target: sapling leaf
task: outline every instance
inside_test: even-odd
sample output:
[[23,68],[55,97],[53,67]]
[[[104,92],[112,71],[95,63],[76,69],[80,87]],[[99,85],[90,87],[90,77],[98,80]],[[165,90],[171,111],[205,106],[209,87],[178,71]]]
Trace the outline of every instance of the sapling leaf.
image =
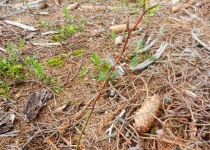
[[137,55],[133,57],[131,61],[130,65],[133,66],[137,65],[139,62],[140,54],[135,54]]
[[99,80],[104,81],[105,81],[108,75],[109,71],[110,70],[105,70],[107,71],[101,72],[103,71],[99,72],[98,77]]
[[95,63],[93,64],[97,64],[98,65],[100,61],[100,59],[98,55],[96,55],[98,54],[94,52],[92,55],[92,56],[91,60]]

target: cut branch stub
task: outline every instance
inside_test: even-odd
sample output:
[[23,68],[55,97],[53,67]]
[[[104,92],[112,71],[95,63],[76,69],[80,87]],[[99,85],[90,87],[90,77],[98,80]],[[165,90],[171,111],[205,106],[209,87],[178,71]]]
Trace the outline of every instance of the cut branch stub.
[[149,130],[151,126],[154,121],[155,117],[157,114],[159,110],[160,104],[160,100],[159,96],[155,95],[150,97],[149,97],[145,100],[140,109],[136,112],[136,116],[134,118],[134,127],[140,134],[148,131]]

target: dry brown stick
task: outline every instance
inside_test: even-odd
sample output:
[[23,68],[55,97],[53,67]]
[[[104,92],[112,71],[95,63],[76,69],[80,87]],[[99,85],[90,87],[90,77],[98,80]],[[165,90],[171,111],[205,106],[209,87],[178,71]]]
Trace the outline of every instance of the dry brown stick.
[[46,138],[49,143],[57,150],[61,150],[58,148],[57,148],[55,144],[54,144],[52,140],[49,136]]
[[144,139],[158,140],[159,140],[166,143],[170,144],[177,145],[182,149],[184,149],[181,147],[186,147],[186,146],[181,144],[181,143],[174,141],[172,141],[167,139],[152,137],[140,137],[142,136],[138,137]]
[[159,4],[152,6],[146,10],[144,11],[143,12],[140,16],[135,25],[131,30],[128,30],[128,34],[127,36],[122,50],[121,53],[113,66],[111,67],[108,75],[102,86],[95,99],[93,102],[92,107],[87,117],[85,122],[78,139],[76,150],[79,150],[79,147],[82,135],[84,131],[87,124],[88,123],[94,109],[97,101],[98,101],[100,96],[109,80],[110,77],[112,73],[115,69],[115,68],[120,61],[120,60],[122,57],[125,51],[127,46],[128,40],[129,39],[131,34],[140,22],[145,14],[151,10],[152,9],[154,8]]
[[118,133],[122,135],[125,140],[130,144],[131,144],[131,141],[118,129],[114,124],[114,128],[118,131]]

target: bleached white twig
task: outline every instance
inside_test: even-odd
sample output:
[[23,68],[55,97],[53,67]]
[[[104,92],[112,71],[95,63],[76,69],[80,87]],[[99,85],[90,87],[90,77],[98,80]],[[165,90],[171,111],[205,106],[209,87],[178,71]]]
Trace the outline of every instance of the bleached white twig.
[[52,34],[57,34],[59,32],[55,31],[49,31],[47,32],[41,33],[41,36]]
[[120,99],[121,97],[123,101],[128,102],[128,100],[119,92],[121,91],[119,91],[113,86],[111,82],[109,82],[109,84],[112,88],[116,94],[120,96]]
[[154,45],[156,41],[154,39],[151,43],[144,48],[142,49],[136,50],[136,53],[142,53],[147,51]]
[[8,20],[4,20],[5,23],[19,27],[26,30],[32,31],[36,31],[37,29],[34,28],[36,27],[28,26],[26,25],[21,23]]
[[[111,136],[112,132],[112,130],[114,126],[115,123],[121,120],[121,119],[124,115],[126,111],[124,108],[121,113],[115,117],[115,118],[112,122],[111,126],[107,129],[105,133],[109,133],[109,136]],[[109,138],[109,144],[111,142],[111,138]]]
[[194,31],[195,30],[191,31],[192,37],[199,43],[203,46],[209,51],[210,51],[210,46],[206,45],[203,41],[201,41],[195,33]]
[[0,47],[0,50],[4,52],[6,52],[6,50]]
[[[148,66],[154,62],[154,60],[148,59],[147,60],[141,63],[136,66],[131,68],[132,72],[138,71],[143,69]],[[157,59],[159,59],[162,54],[166,48],[168,44],[169,43],[164,43],[166,44],[161,44],[160,48],[159,48],[155,54],[152,56],[155,57]]]
[[33,42],[32,45],[37,46],[47,46],[45,47],[54,46],[61,46],[61,43],[57,42],[53,43],[37,43]]
[[8,132],[4,134],[0,134],[0,137],[12,137],[17,136],[17,132],[18,133],[21,131],[20,130],[16,131]]
[[[112,133],[112,130],[114,126],[114,124],[112,124],[106,131],[105,133],[109,133],[109,137]],[[109,138],[109,144],[111,142],[111,138]]]
[[[126,74],[125,73],[125,72],[122,66],[121,65],[117,65],[115,68],[115,70],[116,70],[118,75],[121,77]],[[110,55],[105,59],[113,66],[115,63],[115,62],[114,58]]]
[[150,35],[147,39],[146,44],[145,42],[145,46],[149,45],[149,44],[151,40],[151,36]]

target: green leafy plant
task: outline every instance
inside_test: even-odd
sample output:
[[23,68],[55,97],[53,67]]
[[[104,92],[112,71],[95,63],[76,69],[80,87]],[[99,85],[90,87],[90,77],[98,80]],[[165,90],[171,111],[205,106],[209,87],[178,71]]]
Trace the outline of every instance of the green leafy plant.
[[[22,75],[21,71],[23,68],[22,64],[20,64],[19,59],[19,54],[18,50],[14,50],[14,46],[15,47],[11,42],[8,42],[7,45],[7,49],[8,57],[6,59],[0,56],[0,75],[3,76],[9,77],[13,79],[18,79],[23,77],[23,73]],[[22,46],[21,44],[20,48]]]
[[66,18],[68,23],[71,24],[73,23],[72,17],[71,17],[69,12],[67,8],[65,8],[67,7],[63,8],[63,12]]
[[23,39],[21,39],[19,43],[18,48],[21,52],[22,50],[22,49],[25,43],[25,40]]
[[25,64],[29,65],[29,68],[33,67],[32,68],[32,72],[33,70],[35,74],[41,79],[47,79],[47,77],[43,70],[42,66],[41,65],[38,61],[38,60],[35,59],[35,57],[32,57],[32,58],[28,56],[27,56],[25,60]]
[[[110,67],[111,69],[111,64],[109,63],[105,60],[101,60],[97,54],[98,53],[93,53],[90,61],[91,62],[94,64],[94,73],[93,71],[90,75],[90,77],[95,78],[101,81],[105,81],[109,73]],[[115,76],[117,75],[117,71],[113,71],[112,76],[111,74],[110,80],[112,81]]]
[[85,51],[86,50],[80,49],[76,50],[73,50],[71,54],[71,55],[75,57],[78,56],[82,56]]
[[48,60],[47,59],[47,64],[48,66],[52,66],[57,68],[61,68],[64,64],[63,60],[59,59],[61,58],[54,57],[56,58],[52,58]]
[[10,90],[9,86],[10,87],[8,83],[5,82],[0,80],[0,95],[2,95],[7,98],[10,97],[10,96],[9,88]]
[[7,65],[7,69],[6,74],[14,79],[19,79],[23,77],[23,75],[21,73],[21,69],[23,69],[23,68],[22,64],[13,64],[13,65],[9,63]]
[[56,35],[52,37],[53,40],[58,42],[62,43],[63,40],[65,40],[76,32],[74,27],[71,25],[67,26],[61,26],[61,27],[57,29],[59,35]]
[[80,80],[82,78],[88,73],[88,69],[86,67],[82,66],[81,69],[81,73],[79,75]]
[[[61,92],[61,84],[60,78],[57,78],[57,80],[52,80],[53,76],[49,77],[48,78],[46,74],[44,71],[42,66],[38,61],[35,56],[33,57],[26,56],[25,59],[21,59],[20,50],[21,52],[23,45],[24,47],[24,40],[21,40],[18,46],[10,42],[7,43],[7,55],[3,57],[4,56],[0,56],[0,79],[4,79],[5,80],[0,80],[0,95],[2,95],[5,97],[10,97],[10,93],[9,88],[10,90],[10,84],[6,82],[9,77],[9,80],[13,79],[14,81],[17,79],[21,79],[26,77],[30,77],[29,74],[33,73],[40,79],[51,86],[55,91],[57,93]],[[48,63],[51,65],[59,66],[63,63],[58,59],[53,59]]]

